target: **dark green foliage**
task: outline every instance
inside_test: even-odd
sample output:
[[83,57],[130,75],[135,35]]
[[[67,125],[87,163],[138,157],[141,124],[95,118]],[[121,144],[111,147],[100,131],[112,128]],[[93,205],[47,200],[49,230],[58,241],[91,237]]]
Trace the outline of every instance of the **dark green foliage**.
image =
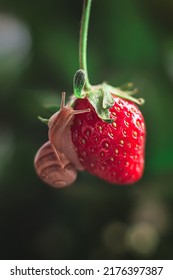
[[[146,102],[144,106],[140,107],[145,117],[147,126],[146,165],[144,176],[140,182],[133,186],[123,187],[110,185],[84,172],[79,173],[75,184],[64,190],[56,190],[45,185],[37,178],[33,166],[33,159],[37,149],[47,140],[47,127],[41,124],[37,118],[38,114],[48,119],[60,104],[61,92],[65,90],[68,99],[73,90],[73,76],[78,68],[78,42],[82,5],[82,1],[61,1],[57,0],[41,1],[1,0],[0,29],[0,42],[4,42],[4,32],[14,35],[15,29],[1,28],[5,16],[14,16],[21,24],[22,37],[10,36],[5,48],[0,44],[0,227],[0,259],[143,259],[147,258],[166,259],[173,259],[173,253],[170,248],[173,244],[173,228],[172,224],[173,204],[173,109],[173,17],[172,0],[146,1],[129,0],[103,1],[93,1],[88,41],[88,67],[91,84],[98,84],[103,81],[118,86],[127,82],[133,82]],[[51,113],[45,106],[53,108]],[[131,242],[136,235],[135,243]]]

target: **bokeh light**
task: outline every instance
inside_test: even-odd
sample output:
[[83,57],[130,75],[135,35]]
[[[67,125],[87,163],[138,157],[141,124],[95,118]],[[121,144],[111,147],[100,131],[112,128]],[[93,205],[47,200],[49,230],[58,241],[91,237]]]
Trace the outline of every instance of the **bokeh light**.
[[21,74],[23,69],[25,68],[29,61],[29,57],[31,49],[32,43],[31,36],[28,28],[25,23],[20,20],[14,16],[9,14],[1,13],[0,16],[0,65],[1,63],[0,72],[0,84],[7,85],[11,84],[11,82],[16,80]]

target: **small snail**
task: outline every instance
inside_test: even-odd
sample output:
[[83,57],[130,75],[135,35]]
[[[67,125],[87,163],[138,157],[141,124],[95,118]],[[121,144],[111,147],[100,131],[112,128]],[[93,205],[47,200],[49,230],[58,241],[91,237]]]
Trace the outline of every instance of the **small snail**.
[[62,95],[60,110],[53,115],[49,120],[48,125],[49,129],[48,134],[49,141],[42,145],[38,151],[35,157],[34,162],[35,169],[39,177],[46,183],[54,187],[58,188],[67,186],[73,183],[77,176],[77,170],[84,170],[77,157],[71,138],[70,126],[71,126],[75,114],[86,113],[90,111],[90,109],[79,110],[75,110],[69,106],[65,106],[65,92],[63,92]]

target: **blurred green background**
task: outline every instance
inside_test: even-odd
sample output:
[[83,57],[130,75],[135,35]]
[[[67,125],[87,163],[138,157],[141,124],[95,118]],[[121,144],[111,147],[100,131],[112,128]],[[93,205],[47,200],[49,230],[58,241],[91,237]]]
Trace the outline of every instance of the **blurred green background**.
[[58,0],[32,0],[28,1],[16,0],[1,0],[0,25],[0,259],[173,259],[173,226],[172,222],[173,210],[173,109],[173,0],[93,0],[90,23],[88,49],[88,69],[91,83],[96,84],[105,80],[115,86],[131,81],[140,89],[139,96],[145,98],[146,102],[141,109],[145,117],[147,126],[146,167],[142,180],[131,186],[118,186],[108,184],[85,172],[79,173],[77,181],[67,189],[56,190],[42,183],[36,175],[33,166],[33,159],[37,149],[47,140],[47,127],[38,121],[37,116],[50,117],[50,112],[44,105],[59,104],[61,91],[66,91],[69,96],[72,92],[72,81],[74,73],[78,68],[78,41],[83,0],[62,1]]

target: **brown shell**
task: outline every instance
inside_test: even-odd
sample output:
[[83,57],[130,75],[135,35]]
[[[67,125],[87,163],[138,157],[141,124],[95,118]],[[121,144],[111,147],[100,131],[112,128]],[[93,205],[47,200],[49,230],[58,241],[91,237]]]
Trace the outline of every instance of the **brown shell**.
[[52,145],[49,140],[48,142],[41,146],[41,147],[38,151],[35,157],[34,163],[36,171],[39,177],[46,183],[54,187],[61,188],[61,187],[65,187],[71,184],[75,181],[77,176],[77,172],[76,169],[66,157],[64,154],[60,154]]

